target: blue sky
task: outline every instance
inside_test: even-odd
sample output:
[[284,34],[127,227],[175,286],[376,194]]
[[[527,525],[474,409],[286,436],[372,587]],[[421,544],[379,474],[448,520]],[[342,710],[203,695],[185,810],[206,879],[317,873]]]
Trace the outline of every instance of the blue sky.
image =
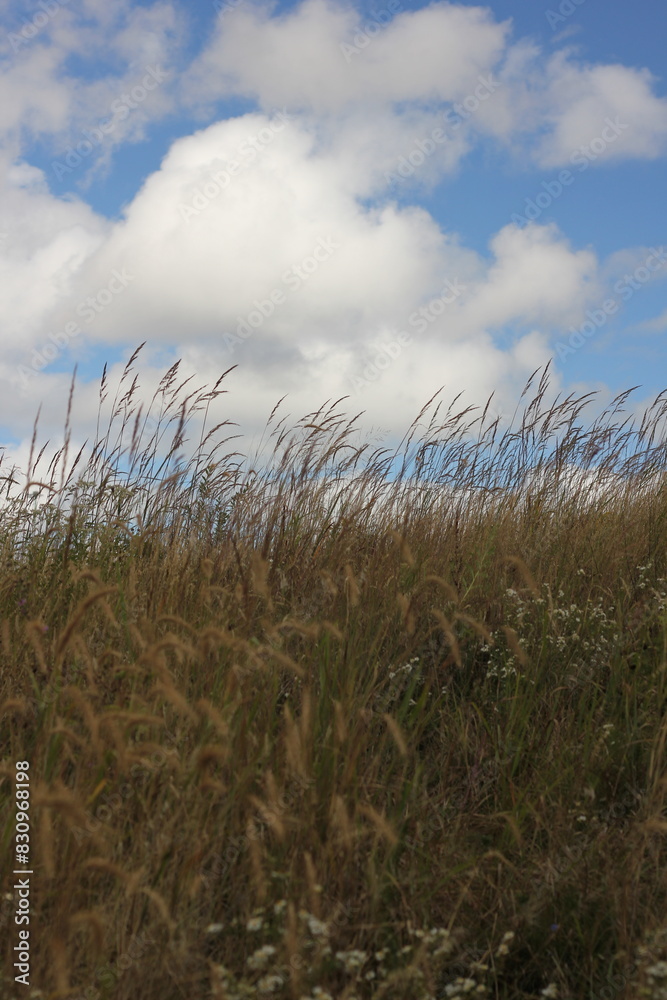
[[148,341],[137,368],[147,401],[167,366],[180,356],[184,373],[205,384],[236,363],[214,417],[237,420],[243,433],[257,434],[277,400],[286,393],[293,418],[346,394],[350,413],[366,410],[361,426],[399,436],[424,402],[443,384],[448,399],[464,389],[466,401],[484,404],[491,390],[501,419],[512,413],[528,375],[552,359],[554,392],[597,390],[601,404],[631,385],[640,385],[638,404],[652,400],[665,384],[667,241],[664,205],[664,159],[667,148],[667,90],[664,77],[666,9],[656,0],[638,6],[595,0],[476,5],[379,0],[364,4],[227,2],[197,4],[43,0],[23,7],[0,0],[0,256],[3,334],[0,340],[0,440],[9,461],[25,462],[37,406],[49,431],[62,427],[72,369],[78,365],[73,434],[81,441],[94,430],[101,368],[108,362],[112,383],[140,341]]

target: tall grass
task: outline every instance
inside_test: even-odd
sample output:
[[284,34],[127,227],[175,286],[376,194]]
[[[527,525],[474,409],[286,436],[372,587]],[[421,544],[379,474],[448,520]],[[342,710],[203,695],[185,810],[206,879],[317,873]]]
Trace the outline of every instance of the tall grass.
[[[395,451],[353,444],[355,423],[334,403],[288,429],[273,411],[267,429],[271,459],[261,464],[229,450],[232,426],[203,423],[225,380],[195,391],[170,368],[154,397],[152,419],[139,408],[134,355],[87,457],[71,454],[70,403],[62,448],[43,471],[35,433],[26,485],[7,472],[0,518],[0,737],[2,742],[3,996],[27,995],[13,980],[13,761],[29,760],[32,794],[32,983],[34,996],[169,1000],[173,998],[416,998],[482,995],[502,998],[667,996],[666,711],[667,702],[666,401],[661,393],[639,424],[621,418],[628,391],[586,430],[579,420],[588,396],[544,405],[550,374],[545,368],[517,428],[500,429],[499,421],[429,401]],[[194,416],[204,428],[191,458],[184,460],[188,426]],[[110,389],[102,377],[100,411]]]

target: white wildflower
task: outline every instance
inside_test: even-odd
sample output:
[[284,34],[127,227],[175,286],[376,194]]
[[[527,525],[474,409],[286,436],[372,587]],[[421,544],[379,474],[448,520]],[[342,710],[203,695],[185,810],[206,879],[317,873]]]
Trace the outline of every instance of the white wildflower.
[[261,978],[257,985],[260,993],[270,993],[275,992],[280,989],[284,982],[283,978],[277,975],[269,975]]
[[247,959],[247,963],[250,968],[254,970],[260,970],[265,968],[269,960],[276,952],[276,948],[270,945],[264,945],[263,947],[257,950]]
[[311,934],[316,937],[325,937],[329,935],[329,929],[327,925],[312,915],[308,914],[307,923]]
[[336,953],[336,958],[342,962],[347,972],[354,972],[361,968],[364,964],[367,958],[366,952],[358,950],[353,950],[349,951],[340,951]]

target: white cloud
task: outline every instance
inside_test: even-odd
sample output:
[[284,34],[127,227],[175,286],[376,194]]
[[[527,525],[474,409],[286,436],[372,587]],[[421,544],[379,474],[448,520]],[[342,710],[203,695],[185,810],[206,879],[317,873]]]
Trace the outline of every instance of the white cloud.
[[472,326],[496,328],[509,322],[538,322],[550,327],[574,320],[587,303],[600,297],[602,289],[596,280],[597,259],[591,250],[572,251],[554,224],[548,226],[529,225],[522,230],[508,224],[493,238],[490,245],[496,260],[489,270],[481,287],[475,290],[467,310],[469,322]]
[[56,50],[35,45],[30,47],[16,63],[5,60],[0,75],[0,133],[5,141],[21,133],[28,133],[32,136],[63,130],[68,127],[72,104],[71,83],[65,79],[58,79],[58,70],[62,57]]
[[[413,417],[423,402],[442,383],[466,385],[472,399],[487,396],[499,383],[516,390],[524,377],[549,358],[548,330],[569,320],[596,298],[596,259],[590,251],[574,251],[554,226],[505,227],[491,241],[489,259],[461,245],[456,236],[442,231],[427,212],[417,207],[362,207],[351,184],[355,174],[344,167],[338,175],[335,157],[317,154],[312,136],[299,122],[253,114],[216,124],[174,144],[158,171],[150,176],[129,207],[123,220],[107,228],[70,278],[69,294],[38,320],[56,331],[76,319],[86,343],[135,345],[146,338],[155,346],[172,347],[192,372],[221,371],[238,361],[242,417],[256,427],[258,412],[268,414],[279,393],[286,391],[299,414],[321,402],[321,395],[354,393],[375,344],[391,341],[401,329],[411,335],[411,344],[359,401],[374,408],[368,419],[397,427]],[[114,270],[128,279],[86,320],[86,298],[108,288]],[[462,291],[425,321],[417,312],[439,298],[448,281]],[[512,342],[500,347],[493,339],[511,323],[517,331]]]
[[[91,334],[97,339],[130,341],[156,335],[163,343],[179,343],[197,330],[208,341],[218,341],[254,308],[254,299],[265,300],[277,288],[286,299],[267,326],[278,339],[287,328],[304,338],[308,324],[332,332],[346,316],[369,320],[389,318],[404,302],[427,292],[439,274],[434,252],[446,241],[427,212],[414,208],[400,211],[390,205],[378,210],[363,210],[337,177],[335,162],[312,155],[313,138],[295,122],[250,115],[218,124],[177,143],[128,208],[126,220],[116,225],[101,251],[82,269],[73,292],[74,302],[105,283],[113,268],[124,267],[134,277],[114,307],[96,318]],[[312,254],[322,240],[333,248],[313,274],[298,278],[302,262]],[[245,139],[274,136],[255,152]],[[230,160],[240,165],[235,175],[230,173]]]
[[[275,290],[284,298],[253,339],[253,343],[303,341],[307,334],[353,343],[410,312],[437,293],[448,278],[472,282],[470,293],[446,325],[452,338],[482,329],[497,329],[510,321],[551,324],[575,315],[596,294],[590,284],[597,263],[591,251],[572,251],[554,227],[505,227],[490,243],[495,262],[487,269],[479,256],[461,247],[454,236],[443,233],[424,209],[395,207],[363,208],[355,197],[352,174],[344,167],[339,177],[336,159],[315,154],[313,139],[298,123],[254,114],[221,123],[175,143],[158,172],[151,176],[98,252],[91,256],[73,283],[73,303],[105,284],[113,268],[126,268],[132,279],[113,306],[96,316],[89,333],[97,340],[130,342],[152,335],[164,343],[181,343],[195,332],[208,342],[218,342]],[[320,242],[331,246],[331,253],[321,249],[312,275],[300,270]],[[246,140],[258,139],[258,153]]]
[[[547,71],[548,81],[542,113],[544,120],[553,126],[538,147],[535,158],[540,166],[547,168],[569,164],[574,151],[589,148],[596,141],[598,157],[604,160],[635,158],[653,159],[664,153],[667,136],[667,100],[656,96],[651,89],[656,80],[647,69],[640,70],[620,65],[579,66],[574,63],[564,54],[557,54],[549,62]],[[615,124],[616,136],[605,142],[607,136],[613,136],[614,132],[609,126],[610,121]]]
[[0,204],[2,208],[2,228],[5,236],[0,245],[0,273],[2,277],[2,339],[5,358],[13,358],[15,362],[25,355],[27,346],[45,335],[44,325],[61,300],[68,295],[70,276],[78,271],[86,257],[101,244],[108,229],[108,223],[94,214],[86,203],[74,198],[68,200],[56,199],[50,193],[43,172],[21,161],[12,165],[6,155],[0,154]]
[[[510,23],[496,24],[488,9],[437,3],[418,11],[398,12],[388,24],[364,20],[355,9],[322,0],[309,0],[280,17],[271,16],[269,7],[245,5],[219,18],[216,33],[182,78],[182,100],[186,106],[200,109],[225,97],[238,96],[255,99],[265,113],[281,107],[299,114],[317,140],[317,148],[355,172],[354,189],[358,195],[371,195],[386,187],[385,173],[395,173],[400,159],[430,137],[434,129],[444,130],[448,135],[414,177],[417,184],[430,186],[455,170],[472,145],[471,134],[476,130],[493,131],[495,101],[499,82],[492,71],[503,54]],[[475,114],[465,110],[454,128],[448,127],[445,112],[455,103],[468,100]],[[378,31],[369,35],[369,24]]]
[[263,111],[281,105],[333,115],[360,103],[368,106],[407,101],[454,101],[464,96],[478,83],[477,76],[490,71],[502,54],[509,23],[496,24],[487,8],[436,3],[417,11],[399,12],[369,40],[367,45],[346,58],[341,46],[352,43],[365,22],[353,8],[318,0],[306,0],[294,10],[275,18],[268,7],[244,5],[232,14],[220,17],[215,35],[202,55],[194,62],[183,84],[193,99],[216,99],[226,94],[243,94],[257,99]]
[[[143,139],[147,123],[163,116],[173,107],[174,99],[169,87],[163,84],[152,89],[130,109],[132,114],[114,113],[113,104],[123,103],[123,95],[140,86],[150,68],[167,77],[179,56],[185,19],[174,4],[160,1],[149,7],[134,7],[130,0],[120,0],[112,5],[96,0],[88,0],[82,5],[63,6],[54,1],[54,12],[49,16],[42,10],[26,15],[1,37],[0,44],[0,144],[20,143],[20,149],[36,139],[45,140],[56,157],[71,144],[82,140],[82,129],[95,130],[101,120],[114,117],[114,123],[89,166],[101,152],[103,162],[107,162],[110,149],[121,142]],[[71,68],[73,59],[83,67],[77,74]]]

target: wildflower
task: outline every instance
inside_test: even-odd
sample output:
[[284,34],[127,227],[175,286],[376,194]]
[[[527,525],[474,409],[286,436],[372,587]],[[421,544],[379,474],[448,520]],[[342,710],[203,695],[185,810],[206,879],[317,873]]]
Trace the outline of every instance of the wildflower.
[[206,927],[205,932],[207,934],[218,934],[223,930],[224,926],[222,923],[211,923]]
[[281,899],[273,906],[275,916],[282,916],[287,908],[287,904],[286,900]]
[[260,993],[267,993],[276,992],[283,985],[284,981],[279,975],[267,975],[260,979],[257,985]]
[[456,997],[474,990],[477,986],[476,982],[471,979],[458,977],[453,983],[448,984],[445,988],[446,995],[450,997]]
[[435,942],[439,938],[440,940],[437,948],[433,953],[433,957],[447,956],[454,950],[455,944],[449,931],[444,928],[432,928],[429,938],[429,943]]
[[329,935],[329,929],[326,924],[309,914],[307,918],[307,921],[310,932],[316,937],[325,937]]
[[367,958],[367,954],[359,950],[352,950],[350,951],[340,951],[336,953],[336,958],[342,962],[347,972],[355,972],[363,966]]
[[509,950],[508,946],[513,940],[516,934],[512,931],[508,931],[503,936],[501,943],[496,952],[496,957],[500,957],[508,954]]
[[541,996],[548,998],[558,998],[558,989],[555,983],[549,983],[548,986],[541,990]]
[[247,959],[247,963],[250,968],[254,970],[259,970],[265,968],[269,960],[276,952],[276,948],[270,945],[264,945],[263,947],[257,950]]
[[260,917],[253,917],[247,922],[246,929],[251,932],[256,932],[262,929],[263,925],[263,919]]
[[230,981],[233,977],[232,973],[222,964],[215,964],[214,967],[215,971],[222,979],[226,981]]

